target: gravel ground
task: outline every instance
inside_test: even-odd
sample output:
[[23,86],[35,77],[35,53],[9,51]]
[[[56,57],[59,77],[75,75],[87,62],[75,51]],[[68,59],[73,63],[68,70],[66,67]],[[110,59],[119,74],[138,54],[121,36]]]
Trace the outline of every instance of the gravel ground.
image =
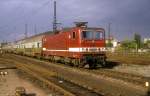
[[150,65],[142,65],[128,64],[121,64],[119,65],[114,67],[113,70],[119,71],[122,72],[130,73],[138,75],[141,75],[145,77],[150,77]]
[[[11,69],[7,70],[0,70],[2,73],[2,71],[4,72],[8,72],[8,74],[4,76],[5,75],[0,75],[0,96],[13,96],[15,93],[15,89],[16,87],[20,87],[20,86],[25,88],[27,93],[36,93],[36,96],[51,96],[50,93],[45,92],[45,91],[40,88],[39,88],[30,82],[23,79],[18,76],[17,71],[16,69]],[[1,68],[1,64],[0,66]]]

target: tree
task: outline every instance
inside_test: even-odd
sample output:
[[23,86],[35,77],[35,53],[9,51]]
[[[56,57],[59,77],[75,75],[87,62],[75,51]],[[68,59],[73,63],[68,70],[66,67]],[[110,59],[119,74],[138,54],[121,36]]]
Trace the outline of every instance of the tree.
[[111,41],[109,39],[107,44],[106,42],[106,47],[113,47],[113,45]]
[[136,43],[133,41],[125,40],[127,41],[123,41],[121,44],[121,47],[126,50],[135,49],[136,47]]
[[136,33],[134,35],[134,40],[136,44],[137,50],[140,48],[141,48],[141,35],[140,35]]
[[150,48],[150,40],[147,40],[144,44],[144,48]]

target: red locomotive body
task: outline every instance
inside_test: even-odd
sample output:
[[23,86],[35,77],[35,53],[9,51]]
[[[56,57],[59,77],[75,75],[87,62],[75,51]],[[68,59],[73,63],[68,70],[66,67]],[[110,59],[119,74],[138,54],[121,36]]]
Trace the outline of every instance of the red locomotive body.
[[44,57],[49,58],[49,59],[54,61],[58,60],[62,62],[63,62],[77,66],[83,67],[84,66],[87,64],[92,68],[97,66],[99,63],[99,65],[103,65],[105,64],[105,60],[106,58],[104,50],[105,48],[105,34],[104,29],[100,28],[88,28],[85,23],[81,22],[76,24],[77,25],[76,27],[64,29],[56,34],[51,35],[47,35],[43,38],[42,43],[43,50],[42,53]]

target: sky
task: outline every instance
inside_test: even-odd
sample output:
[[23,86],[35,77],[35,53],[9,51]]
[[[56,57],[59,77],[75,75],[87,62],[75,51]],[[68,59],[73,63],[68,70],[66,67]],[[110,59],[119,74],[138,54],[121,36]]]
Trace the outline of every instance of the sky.
[[[62,24],[58,26],[61,27],[70,27],[74,26],[73,22],[78,21],[84,21],[88,22],[88,26],[95,27],[99,27],[104,28],[106,32],[106,37],[108,34],[108,24],[111,23],[111,35],[115,38],[119,40],[124,40],[131,39],[133,38],[135,33],[139,34],[144,38],[150,38],[150,0],[56,0],[54,1],[57,1],[57,16],[58,22]],[[0,42],[5,41],[12,41],[21,39],[25,37],[24,32],[25,34],[25,24],[27,24],[27,28],[28,36],[34,35],[40,33],[50,30],[52,30],[53,14],[53,4],[54,0],[5,0],[0,0]]]

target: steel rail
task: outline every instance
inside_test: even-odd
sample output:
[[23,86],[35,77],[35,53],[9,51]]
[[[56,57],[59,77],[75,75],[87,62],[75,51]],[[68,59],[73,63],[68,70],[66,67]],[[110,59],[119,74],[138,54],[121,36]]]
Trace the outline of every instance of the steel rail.
[[[130,83],[135,84],[142,87],[145,87],[145,82],[150,81],[150,78],[138,75],[136,75],[129,73],[122,72],[110,70],[108,69],[103,69],[91,70],[87,69],[79,68],[74,67],[74,69],[76,69],[80,72],[82,72],[80,73],[86,72],[93,76],[94,74],[96,77],[100,77],[98,76],[102,77],[102,76],[106,77],[110,78],[108,77],[115,79],[124,81]],[[62,64],[61,65],[58,63],[54,63],[57,65],[63,66],[71,68],[73,68]],[[17,56],[17,58],[23,58],[21,56]],[[39,64],[39,65],[44,66],[44,65]],[[15,54],[14,56],[16,56]]]
[[[93,71],[89,70],[87,72],[87,70],[75,68],[67,67],[63,65],[59,65],[53,64],[53,66],[50,62],[49,65],[47,62],[38,60],[32,58],[24,57],[16,55],[10,56],[11,58],[12,59],[17,58],[21,59],[21,61],[29,63],[29,62],[32,63],[33,63],[40,66],[45,68],[46,69],[51,69],[51,71],[53,70],[54,71],[52,68],[54,67],[54,69],[57,65],[57,67],[59,66],[63,67],[61,69],[65,71],[66,70],[71,70],[72,72],[81,73],[81,75],[85,75],[86,77],[86,75],[92,77],[89,79],[94,80],[91,78],[96,78],[100,79],[102,77],[106,78],[109,77],[113,78],[116,76],[112,77],[114,76],[108,76],[104,71],[104,74],[100,74],[99,72],[93,72],[96,70],[91,70]],[[103,91],[98,89],[94,87],[91,87],[95,85],[90,85],[86,83],[85,82],[84,84],[85,80],[79,79],[81,78],[77,79],[73,77],[70,81],[79,85],[83,85],[82,86],[91,90],[94,90],[96,92],[102,92],[103,94]],[[138,90],[139,88],[141,91],[145,91],[147,88],[143,86],[139,86],[141,87],[138,86]],[[70,77],[65,75],[64,75],[60,73],[59,72],[59,76],[60,74],[64,76],[61,77],[67,79]],[[59,69],[59,68],[55,70],[56,71],[60,71],[61,72]],[[114,78],[118,81],[119,81],[118,79],[120,78]],[[85,81],[87,82],[91,82],[93,81]],[[124,83],[128,83],[128,82],[122,82]],[[51,65],[53,67],[51,68],[50,68]],[[77,80],[81,80],[82,81],[77,81]],[[130,83],[132,82],[129,82],[129,84]],[[107,93],[105,95],[105,93],[104,91],[105,96]],[[69,75],[68,73],[67,75]],[[86,78],[88,78],[87,76]],[[123,75],[122,76],[123,78]],[[136,82],[136,79],[135,80]],[[135,84],[134,85],[135,87]]]
[[[59,86],[55,85],[52,83],[49,84],[48,82],[52,79],[55,79],[53,78],[49,78],[52,76],[56,76],[57,78],[57,73],[47,70],[46,70],[43,68],[36,65],[36,67],[34,64],[30,64],[25,62],[20,63],[19,61],[7,59],[2,59],[10,62],[13,62],[11,63],[16,64],[16,67],[20,69],[25,71],[26,72],[27,72],[40,80],[46,83],[47,84],[52,85],[50,86],[55,86],[56,88],[54,89],[62,90],[64,94],[68,94],[64,96],[83,96],[83,94],[86,95],[84,94],[89,94],[93,95],[94,93],[94,96],[102,96],[101,94],[94,92],[92,90],[84,89],[86,88],[81,88],[82,89],[77,91],[79,91],[79,92],[75,92],[71,90],[71,87],[70,88],[69,90],[66,90]],[[70,86],[75,86],[74,88],[78,88],[80,89],[80,88],[79,84],[76,85],[76,84]],[[42,77],[45,79],[40,78]],[[66,85],[68,83],[67,81]],[[36,70],[39,69],[41,70]],[[45,81],[43,80],[46,79]],[[23,61],[22,59],[21,61]],[[32,75],[31,73],[32,71]],[[80,92],[81,90],[82,92]],[[64,82],[65,84],[65,81]]]
[[66,90],[65,90],[59,86],[55,84],[52,82],[51,82],[43,77],[44,76],[39,76],[41,75],[33,71],[33,67],[31,68],[29,68],[29,66],[16,61],[8,59],[1,59],[0,57],[0,60],[6,62],[16,64],[14,65],[18,68],[16,69],[19,69],[33,76],[44,83],[45,84],[50,87],[53,87],[50,89],[53,89],[55,91],[60,92],[60,94],[63,94],[65,96],[77,96],[71,93]]
[[[116,96],[116,94],[123,95],[128,94],[128,95],[129,96],[139,96],[136,94],[145,94],[147,90],[148,89],[144,86],[140,86],[137,84],[133,84],[133,82],[127,82],[128,80],[120,78],[116,78],[114,77],[118,75],[111,75],[107,73],[110,73],[106,71],[101,73],[99,72],[93,72],[96,70],[90,70],[75,68],[69,67],[62,64],[57,63],[57,64],[47,62],[31,58],[22,56],[15,55],[12,55],[7,57],[8,58],[18,60],[18,61],[23,62],[27,64],[34,64],[39,66],[45,68],[45,70],[53,71],[57,73],[59,76],[60,77],[66,79],[64,80],[69,80],[69,81],[81,86],[82,86],[90,90],[94,90],[92,91],[109,96]],[[115,88],[119,88],[120,92],[116,91]],[[110,84],[112,86],[113,88],[114,89],[109,89]],[[107,92],[107,87],[110,91],[110,92]],[[132,95],[129,94],[130,93],[129,91],[133,92],[132,93]],[[120,86],[121,87],[116,86],[118,83]],[[110,93],[112,92],[115,93],[115,95]],[[98,86],[99,83],[102,86]],[[130,91],[130,88],[134,88],[133,90],[131,89]],[[96,81],[98,80],[103,80],[101,81]],[[107,82],[103,83],[101,83],[105,81]],[[122,77],[124,76],[123,74]],[[112,83],[113,83],[113,86],[112,85]],[[125,91],[126,93],[123,92]],[[17,58],[19,59],[16,59]],[[136,82],[136,79],[135,80]]]

